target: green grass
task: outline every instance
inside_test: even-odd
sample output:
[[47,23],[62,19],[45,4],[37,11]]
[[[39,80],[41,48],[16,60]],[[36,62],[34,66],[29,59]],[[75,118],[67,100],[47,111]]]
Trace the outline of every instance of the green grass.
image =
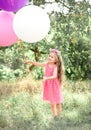
[[43,101],[41,95],[41,91],[39,91],[34,94],[28,92],[24,90],[23,91],[15,92],[11,94],[3,96],[3,98],[1,98],[0,105],[0,130],[91,130],[91,95],[89,91],[87,91],[87,89],[83,91],[73,91],[73,89],[69,87],[63,89],[64,99],[63,110],[62,114],[62,118],[54,119],[51,112],[50,105],[46,102]]

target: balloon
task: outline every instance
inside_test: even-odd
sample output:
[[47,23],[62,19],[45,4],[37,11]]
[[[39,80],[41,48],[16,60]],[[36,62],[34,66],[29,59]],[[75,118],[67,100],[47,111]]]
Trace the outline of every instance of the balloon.
[[23,7],[24,5],[25,7],[25,4],[29,1],[27,0],[0,0],[0,8],[7,11],[16,11]]
[[17,43],[18,38],[15,33],[13,28],[13,24],[14,14],[12,12],[0,11],[0,46],[9,46],[15,43],[16,41]]
[[45,11],[43,11],[45,10],[37,6],[31,5],[29,6],[24,7],[18,11],[15,15],[13,23],[14,30],[17,36],[22,40],[26,42],[33,43],[34,43],[41,40],[48,34],[50,27],[50,21],[49,17]]

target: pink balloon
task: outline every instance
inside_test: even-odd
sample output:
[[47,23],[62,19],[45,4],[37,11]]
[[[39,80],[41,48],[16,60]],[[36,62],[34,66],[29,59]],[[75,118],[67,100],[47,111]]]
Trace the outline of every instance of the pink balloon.
[[9,46],[17,42],[18,40],[18,38],[15,33],[13,29],[13,25],[14,13],[5,11],[0,11],[0,46]]

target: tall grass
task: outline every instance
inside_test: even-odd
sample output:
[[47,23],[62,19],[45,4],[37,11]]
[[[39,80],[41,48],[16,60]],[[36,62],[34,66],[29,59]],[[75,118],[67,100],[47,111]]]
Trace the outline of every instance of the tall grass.
[[62,117],[55,120],[52,115],[51,108],[50,110],[50,105],[42,100],[42,95],[41,97],[42,89],[42,82],[40,81],[36,81],[30,78],[31,77],[27,77],[19,81],[14,82],[16,83],[10,83],[4,82],[6,83],[0,83],[0,109],[0,130],[48,130],[91,130],[91,96],[90,92],[91,90],[90,85],[91,87],[91,81],[82,81],[74,82],[65,80],[65,83],[63,89],[64,99]]

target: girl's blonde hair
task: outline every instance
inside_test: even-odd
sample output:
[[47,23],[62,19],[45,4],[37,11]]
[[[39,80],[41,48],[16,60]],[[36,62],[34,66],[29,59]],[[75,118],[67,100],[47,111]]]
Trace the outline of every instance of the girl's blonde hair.
[[63,82],[64,72],[64,68],[63,64],[62,57],[59,57],[57,54],[57,57],[58,61],[57,59],[56,63],[58,70],[58,78],[61,84]]

